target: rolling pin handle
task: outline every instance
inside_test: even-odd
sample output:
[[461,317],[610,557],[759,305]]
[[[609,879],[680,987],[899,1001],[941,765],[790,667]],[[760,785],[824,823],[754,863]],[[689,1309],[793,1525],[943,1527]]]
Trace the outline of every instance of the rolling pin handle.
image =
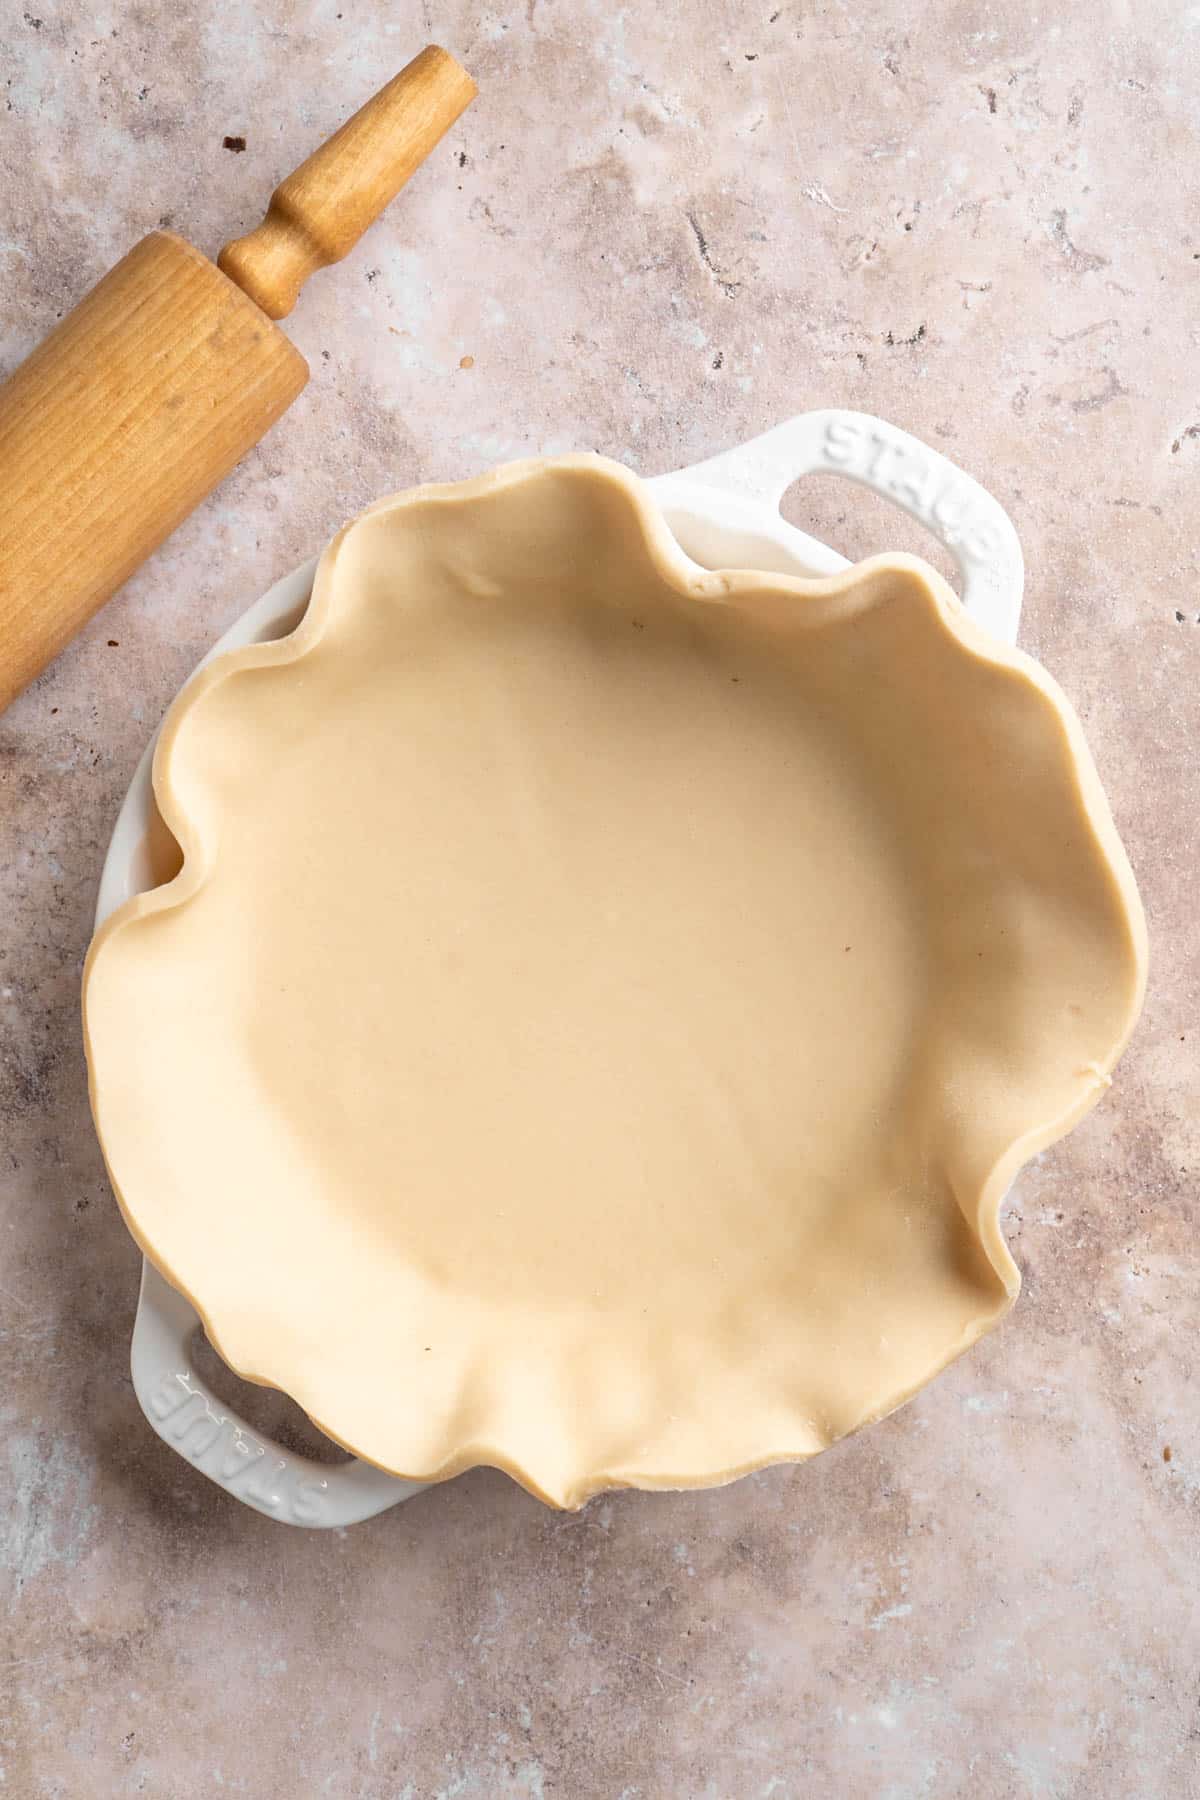
[[344,258],[476,95],[475,83],[450,54],[436,46],[428,46],[276,189],[263,222],[251,233],[224,246],[217,265],[274,320],[291,312],[303,284],[317,270]]

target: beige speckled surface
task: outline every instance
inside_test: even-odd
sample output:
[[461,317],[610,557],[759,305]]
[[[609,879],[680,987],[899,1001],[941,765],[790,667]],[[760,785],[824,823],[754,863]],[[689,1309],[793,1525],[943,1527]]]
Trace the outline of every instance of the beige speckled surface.
[[[291,325],[315,378],[290,417],[0,725],[1,1417],[0,1793],[25,1797],[126,1794],[610,1800],[991,1800],[1012,1795],[1100,1800],[1200,1794],[1196,1208],[1200,938],[1196,891],[1200,748],[1198,207],[1200,23],[1184,6],[953,4],[843,8],[688,0],[678,9],[534,0],[511,6],[39,3],[0,22],[0,359],[7,368],[138,234],[166,217],[208,250],[251,222],[273,180],[429,35],[458,51],[483,95],[382,228],[303,299]],[[1024,633],[1080,707],[1147,901],[1154,961],[1147,1014],[1108,1103],[1023,1179],[1008,1225],[1026,1290],[1006,1327],[898,1416],[805,1469],[770,1471],[717,1494],[620,1496],[560,1518],[493,1473],[476,1473],[340,1537],[285,1531],[229,1501],[158,1443],[141,1421],[125,1372],[138,1262],[108,1193],[86,1110],[76,995],[103,842],[143,742],[193,660],[240,609],[369,498],[416,478],[460,476],[530,450],[596,447],[654,473],[821,402],[868,408],[945,447],[1006,501],[1030,566]],[[850,552],[880,545],[886,514],[814,482],[791,513]],[[918,548],[916,529],[887,518],[888,541]]]

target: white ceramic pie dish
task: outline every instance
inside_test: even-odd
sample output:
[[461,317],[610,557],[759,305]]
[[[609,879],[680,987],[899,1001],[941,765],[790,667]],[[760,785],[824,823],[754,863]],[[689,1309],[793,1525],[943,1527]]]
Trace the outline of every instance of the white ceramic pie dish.
[[[815,471],[840,473],[888,497],[926,525],[955,556],[967,613],[996,637],[1015,642],[1022,587],[1022,559],[1012,523],[992,498],[946,460],[898,430],[864,415],[832,410],[804,415],[706,463],[651,481],[650,487],[682,549],[700,565],[806,576],[834,574],[848,565],[838,553],[782,521],[778,502],[796,477]],[[197,1373],[190,1347],[200,1323],[190,1303],[146,1261],[132,1350],[133,1380],[140,1404],[158,1434],[217,1483],[266,1515],[309,1526],[341,1526],[369,1516],[417,1492],[422,1483],[402,1480],[358,1459],[333,1467],[286,1452],[251,1429],[214,1396]],[[152,743],[139,765],[116,824],[103,872],[97,907],[98,926],[124,901],[163,878],[154,856],[157,819],[151,784]],[[286,634],[304,613],[316,560],[283,579],[243,615],[206,657]]]

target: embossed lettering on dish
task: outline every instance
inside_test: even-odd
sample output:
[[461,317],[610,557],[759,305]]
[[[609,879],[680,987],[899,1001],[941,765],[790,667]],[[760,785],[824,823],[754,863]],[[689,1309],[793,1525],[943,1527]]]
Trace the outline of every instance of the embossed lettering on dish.
[[169,1370],[148,1398],[148,1409],[167,1439],[215,1481],[265,1512],[289,1515],[296,1523],[313,1524],[321,1517],[328,1485],[324,1479],[309,1477],[276,1451],[271,1463],[267,1448],[228,1415],[215,1411],[208,1396],[189,1370]]
[[984,498],[957,472],[946,468],[929,453],[874,425],[846,418],[833,418],[827,422],[820,448],[827,466],[869,479],[909,505],[929,528],[952,548],[959,549],[973,563],[982,563],[996,552],[998,540],[994,526],[984,517]]

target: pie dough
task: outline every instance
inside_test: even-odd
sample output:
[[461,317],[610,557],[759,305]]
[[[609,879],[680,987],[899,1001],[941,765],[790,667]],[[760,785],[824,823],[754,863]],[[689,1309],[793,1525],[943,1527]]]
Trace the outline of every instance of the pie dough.
[[194,677],[169,714],[156,752],[155,796],[184,856],[175,879],[128,902],[96,935],[84,980],[94,1118],[125,1219],[145,1252],[195,1303],[224,1358],[245,1377],[286,1389],[333,1438],[384,1468],[423,1481],[495,1464],[553,1505],[574,1507],[602,1488],[701,1486],[813,1452],[894,1408],[1001,1318],[1020,1284],[997,1215],[1018,1165],[1067,1130],[1098,1098],[1135,1021],[1144,983],[1145,929],[1135,887],[1073,710],[1041,667],[981,633],[934,571],[909,556],[877,557],[823,581],[699,570],[677,548],[646,489],[618,464],[574,455],[387,499],[346,528],[323,555],[306,617],[287,639],[230,653]]

